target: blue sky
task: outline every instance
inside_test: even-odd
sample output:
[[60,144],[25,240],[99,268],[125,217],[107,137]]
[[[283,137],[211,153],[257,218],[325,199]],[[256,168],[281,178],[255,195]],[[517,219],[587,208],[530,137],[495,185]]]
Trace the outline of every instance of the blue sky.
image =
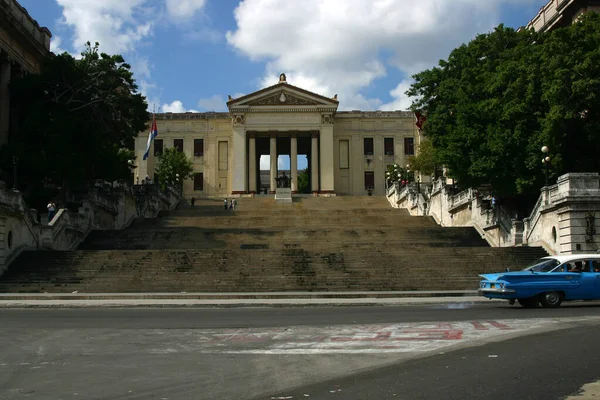
[[226,95],[239,96],[276,82],[280,72],[285,72],[290,83],[327,96],[338,94],[341,109],[404,109],[411,102],[402,94],[410,84],[410,75],[434,64],[441,58],[446,58],[450,50],[473,38],[476,33],[488,31],[499,23],[515,27],[526,24],[546,1],[542,0],[391,0],[49,0],[18,0],[34,18],[53,32],[53,49],[78,53],[86,40],[100,42],[101,49],[111,53],[120,52],[132,65],[137,79],[150,104],[155,104],[160,111],[225,111]]
[[147,97],[151,110],[155,104],[158,112],[226,111],[227,94],[236,97],[276,83],[281,72],[286,73],[289,83],[330,97],[337,93],[341,110],[404,110],[411,104],[404,94],[410,85],[412,74],[435,65],[439,59],[446,59],[452,49],[501,23],[514,27],[525,25],[548,0],[344,0],[18,0],[41,25],[49,28],[53,34],[52,49],[57,52],[79,53],[86,41],[99,42],[101,51],[122,54],[131,65],[141,90]]

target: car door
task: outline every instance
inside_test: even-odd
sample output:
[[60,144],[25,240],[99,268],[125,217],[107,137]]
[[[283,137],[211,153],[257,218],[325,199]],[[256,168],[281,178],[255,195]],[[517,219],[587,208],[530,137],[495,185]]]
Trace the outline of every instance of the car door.
[[600,299],[600,260],[594,259],[589,262],[590,266],[590,270],[589,275],[590,275],[590,279],[593,283],[589,299],[593,299],[595,300]]
[[591,272],[595,269],[592,268],[592,260],[586,259],[581,261],[585,262],[584,263],[584,268],[581,273],[580,280],[579,295],[578,297],[585,300],[589,300],[600,297],[596,297],[599,295],[598,286],[600,283],[600,274],[596,272]]

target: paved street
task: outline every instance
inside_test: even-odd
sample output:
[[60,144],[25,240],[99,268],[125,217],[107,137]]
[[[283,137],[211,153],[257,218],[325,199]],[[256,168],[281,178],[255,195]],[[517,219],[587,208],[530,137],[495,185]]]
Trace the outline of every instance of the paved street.
[[529,310],[496,303],[482,305],[456,304],[394,307],[261,308],[209,309],[0,309],[0,399],[279,399],[320,398],[369,399],[399,398],[403,399],[500,397],[557,399],[576,392],[584,385],[600,379],[600,364],[594,356],[600,348],[596,335],[600,321],[600,308],[596,305],[570,305],[555,310],[541,309]]

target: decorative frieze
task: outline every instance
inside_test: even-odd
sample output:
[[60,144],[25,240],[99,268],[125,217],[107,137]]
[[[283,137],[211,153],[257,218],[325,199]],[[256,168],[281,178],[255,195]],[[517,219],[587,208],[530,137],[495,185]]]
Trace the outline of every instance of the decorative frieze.
[[264,125],[279,124],[283,125],[296,124],[321,124],[321,116],[315,113],[311,114],[252,114],[246,116],[246,124]]
[[235,115],[233,116],[232,117],[232,121],[233,125],[244,125],[244,116],[242,115]]
[[318,103],[297,97],[283,91],[282,92],[260,99],[249,104],[251,106],[277,105],[317,105]]
[[321,120],[321,124],[325,125],[332,124],[333,124],[333,118],[331,114],[323,114]]

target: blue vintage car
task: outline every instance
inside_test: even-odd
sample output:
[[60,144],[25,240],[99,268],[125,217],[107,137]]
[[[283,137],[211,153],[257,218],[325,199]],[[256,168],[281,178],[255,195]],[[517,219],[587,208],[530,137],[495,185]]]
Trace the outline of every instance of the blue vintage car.
[[543,307],[554,308],[559,307],[563,301],[578,300],[600,300],[600,254],[575,254],[571,255],[548,256],[538,260],[521,271],[486,274],[479,275],[484,278],[480,283],[479,294],[491,299],[507,299],[512,305],[516,301],[524,307],[529,308],[537,307],[540,303]]

